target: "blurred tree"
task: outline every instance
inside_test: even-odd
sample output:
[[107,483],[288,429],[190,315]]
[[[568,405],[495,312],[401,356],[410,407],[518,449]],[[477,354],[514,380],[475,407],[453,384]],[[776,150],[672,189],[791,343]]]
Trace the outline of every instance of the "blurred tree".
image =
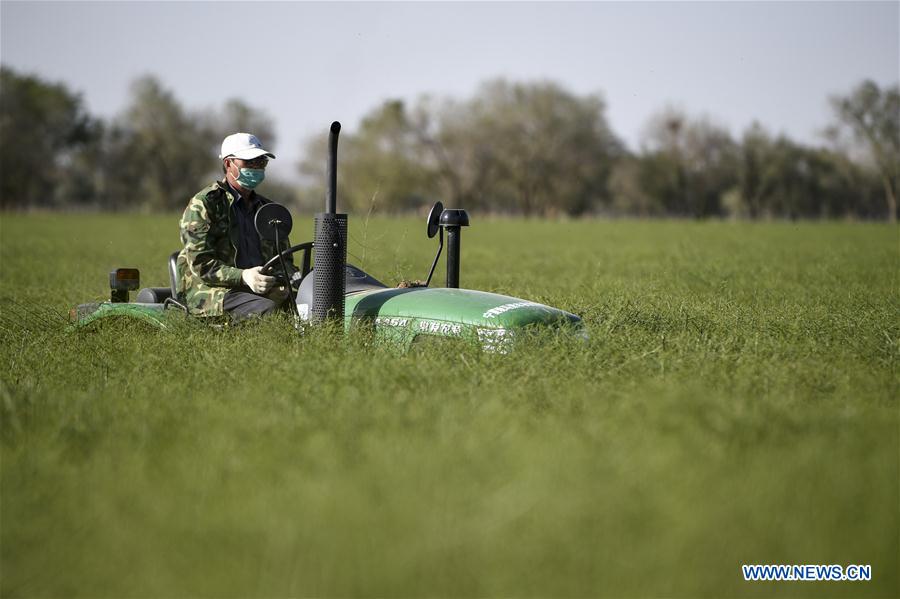
[[663,207],[658,197],[651,195],[649,188],[644,179],[646,175],[645,170],[651,166],[650,161],[645,160],[638,156],[627,156],[616,161],[610,176],[610,190],[613,197],[612,210],[616,213],[645,217],[662,215]]
[[[252,132],[271,148],[275,140],[274,128],[271,118],[238,99],[229,99],[219,112],[193,112],[184,109],[171,91],[167,89],[154,76],[145,76],[132,82],[130,103],[122,114],[107,128],[102,149],[98,153],[100,169],[105,175],[98,186],[98,194],[106,207],[136,207],[148,210],[181,210],[193,194],[213,180],[221,177],[221,165],[217,158],[222,140],[226,135],[236,132]],[[267,193],[277,192],[279,202],[291,203],[295,192],[289,187],[271,177],[265,184]]]
[[[552,83],[520,84],[497,80],[485,83],[471,100],[460,102],[421,97],[410,112],[402,101],[388,101],[364,118],[356,135],[344,135],[339,176],[347,202],[356,209],[369,206],[373,200],[390,209],[405,209],[441,198],[447,205],[529,214],[581,214],[612,202],[607,185],[613,162],[623,153],[622,144],[613,134],[604,119],[605,104],[595,95],[580,99]],[[301,167],[301,173],[320,178],[324,162],[324,139],[314,140]]]
[[102,191],[105,180],[105,141],[108,134],[106,123],[99,120],[91,120],[88,139],[76,149],[68,154],[64,164],[59,170],[59,176],[55,186],[56,205],[60,207],[74,207],[87,209],[104,208],[115,208],[106,204]]
[[473,99],[463,104],[445,104],[445,111],[436,120],[441,124],[431,146],[435,162],[463,195],[460,199],[488,209],[516,211],[527,215],[581,214],[610,204],[612,198],[608,185],[613,164],[624,152],[622,144],[609,127],[604,115],[605,103],[597,96],[577,97],[553,82],[513,83],[500,79],[483,83]]
[[738,186],[739,196],[742,206],[735,206],[734,210],[753,219],[759,218],[763,213],[766,194],[770,192],[767,185],[771,185],[771,177],[769,160],[772,150],[772,142],[769,135],[759,123],[755,122],[745,131],[741,144],[741,159],[738,171]]
[[[518,83],[498,79],[484,83],[470,99],[420,97],[411,108],[401,100],[386,101],[364,117],[356,133],[343,133],[339,179],[342,206],[364,212],[376,205],[392,212],[425,207],[435,200],[471,209],[536,215],[581,214],[600,211],[639,215],[775,217],[804,218],[883,217],[886,203],[890,219],[897,216],[897,186],[900,181],[900,93],[897,85],[883,89],[867,80],[845,97],[831,98],[838,122],[830,130],[832,149],[805,147],[783,136],[774,137],[756,123],[735,143],[725,128],[670,108],[650,119],[639,154],[629,155],[606,123],[604,102],[597,96],[577,96],[551,82]],[[273,119],[239,99],[230,99],[218,110],[188,111],[151,75],[133,82],[128,108],[109,123],[88,116],[79,97],[64,87],[1,67],[0,80],[0,209],[28,206],[126,208],[179,211],[191,195],[222,172],[216,156],[223,136],[238,131],[251,131],[271,147],[276,143]],[[264,192],[275,200],[319,211],[324,193],[325,134],[310,141],[299,171],[317,183],[300,193],[269,175]],[[842,140],[845,133],[864,154],[858,163]]]
[[844,155],[824,149],[806,148],[782,136],[775,139],[756,122],[743,134],[737,189],[742,204],[741,209],[750,218],[781,216],[792,218],[812,218],[837,217],[849,215],[872,216],[870,203],[872,179]]
[[477,127],[476,116],[470,109],[468,104],[451,99],[440,99],[425,95],[419,98],[411,116],[412,126],[421,150],[418,158],[433,178],[434,194],[448,206],[479,208],[488,203],[485,197],[494,166],[493,157],[493,146],[480,136]]
[[171,93],[153,76],[145,76],[132,83],[130,103],[123,114],[113,125],[107,145],[108,167],[105,190],[116,205],[140,206],[152,210],[182,209],[204,181],[217,174],[218,164],[215,159],[221,139],[201,116],[187,113]]
[[35,206],[48,207],[65,203],[68,198],[58,196],[57,187],[62,178],[62,172],[77,150],[95,138],[97,125],[86,112],[78,95],[72,93],[63,84],[51,84],[36,77],[20,74],[5,66],[0,68],[0,170],[0,209],[12,209]]
[[644,152],[641,176],[646,192],[658,202],[669,215],[702,217],[722,215],[722,196],[736,184],[736,168],[738,157],[738,148],[726,128],[714,124],[704,118],[692,119],[680,110],[667,108],[650,119],[644,134]]
[[214,136],[221,141],[224,137],[233,133],[244,132],[256,135],[262,142],[265,148],[274,148],[277,140],[273,121],[268,114],[260,109],[252,107],[240,99],[233,98],[227,100],[221,112],[213,120],[211,126],[214,130]]
[[866,146],[872,164],[879,174],[883,187],[889,222],[897,222],[897,191],[900,180],[900,87],[896,84],[883,90],[873,81],[867,80],[858,85],[848,96],[836,96],[831,99],[832,106],[839,121],[838,130],[842,127],[849,128],[857,142]]
[[[302,210],[314,213],[321,212],[324,206],[328,134],[324,132],[309,137],[303,143],[302,159],[297,164],[297,169],[303,181],[298,196],[298,201]],[[342,130],[339,144],[338,157],[339,165],[337,171],[337,206],[339,211],[350,211],[358,209],[361,205],[360,197],[364,195],[360,190],[348,189],[346,179],[350,166],[347,159],[347,146],[352,145],[354,136],[346,128]]]
[[376,202],[391,210],[407,210],[423,203],[423,198],[434,195],[429,183],[431,172],[420,156],[421,147],[403,102],[391,99],[362,119],[358,133],[353,138],[353,143],[345,145],[348,166],[345,179],[347,187],[351,192],[351,205],[358,209],[366,209]]
[[[321,212],[324,205],[325,189],[325,173],[327,154],[327,134],[323,132],[309,137],[302,142],[302,158],[297,164],[297,170],[302,179],[302,185],[298,194],[298,199],[301,209],[311,212]],[[338,209],[343,211],[345,187],[344,180],[343,155],[349,133],[344,132],[339,145],[338,158],[340,164],[337,170],[338,198]]]
[[[338,176],[339,186],[339,204],[349,209],[366,212],[376,206],[388,211],[409,210],[425,204],[435,194],[431,170],[422,156],[422,146],[404,103],[399,100],[389,100],[364,116],[356,133],[341,133]],[[320,201],[324,194],[324,181],[327,141],[324,135],[309,140],[305,159],[300,164],[300,173],[316,183],[312,208],[319,210]]]

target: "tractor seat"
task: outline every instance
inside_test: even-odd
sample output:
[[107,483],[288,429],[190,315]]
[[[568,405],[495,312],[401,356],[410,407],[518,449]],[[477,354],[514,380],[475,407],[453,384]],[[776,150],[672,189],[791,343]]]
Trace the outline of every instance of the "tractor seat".
[[157,304],[166,304],[172,299],[178,299],[177,288],[177,270],[176,268],[177,258],[180,252],[176,251],[169,256],[168,267],[170,282],[170,287],[166,288],[160,287],[144,288],[140,290],[136,298],[136,302],[140,303]]

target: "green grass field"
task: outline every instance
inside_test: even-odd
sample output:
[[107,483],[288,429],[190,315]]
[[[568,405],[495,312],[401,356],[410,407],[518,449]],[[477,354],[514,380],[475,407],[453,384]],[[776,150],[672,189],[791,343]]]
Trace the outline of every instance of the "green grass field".
[[[532,299],[583,315],[592,336],[587,344],[549,336],[523,344],[511,355],[484,354],[472,346],[424,347],[405,356],[375,345],[362,333],[343,338],[322,330],[299,338],[281,318],[223,333],[187,320],[164,332],[121,321],[70,334],[64,330],[68,307],[107,296],[107,272],[114,266],[140,267],[145,285],[167,285],[165,257],[178,246],[176,216],[0,215],[0,398],[2,402],[1,595],[5,597],[358,596],[524,597],[591,596],[667,597],[786,596],[898,597],[900,551],[900,323],[898,230],[887,225],[599,221],[556,222],[474,219],[463,235],[462,285]],[[352,261],[388,283],[426,276],[434,251],[418,219],[365,221],[351,214]],[[744,583],[742,564],[872,564],[872,582]],[[297,217],[293,242],[311,237],[311,219]]]

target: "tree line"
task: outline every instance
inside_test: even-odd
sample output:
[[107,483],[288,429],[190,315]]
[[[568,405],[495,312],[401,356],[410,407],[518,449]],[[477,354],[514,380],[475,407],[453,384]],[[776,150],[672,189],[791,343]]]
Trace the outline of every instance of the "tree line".
[[[469,99],[441,98],[425,95],[410,103],[391,99],[369,111],[355,131],[342,133],[339,175],[341,205],[351,210],[400,212],[420,209],[436,201],[477,211],[538,216],[625,215],[662,217],[831,218],[896,219],[900,160],[900,93],[897,85],[882,88],[869,80],[830,100],[834,115],[819,147],[804,145],[755,123],[735,138],[728,129],[707,118],[667,107],[649,119],[639,150],[631,152],[607,123],[605,102],[597,95],[577,96],[554,82],[515,82],[499,79],[483,83]],[[276,142],[272,118],[237,98],[211,110],[188,110],[153,76],[140,77],[131,86],[129,104],[120,115],[106,121],[88,114],[80,97],[63,86],[2,67],[0,78],[0,208],[28,208],[178,210],[207,180],[220,174],[216,157],[222,137],[234,131],[251,131],[272,147]],[[319,210],[324,192],[325,132],[306,141],[298,172],[306,183],[294,186],[267,177],[264,194],[300,209]]]
[[[275,144],[274,126],[269,116],[238,99],[227,100],[222,106],[212,110],[188,110],[153,76],[140,77],[130,85],[128,106],[116,117],[106,120],[90,115],[80,97],[59,83],[51,83],[1,67],[0,75],[0,208],[85,209],[158,211],[183,209],[188,199],[213,177],[221,176],[221,165],[216,158],[224,135],[237,131],[253,131],[270,144]],[[283,193],[293,195],[293,190],[278,189]]]

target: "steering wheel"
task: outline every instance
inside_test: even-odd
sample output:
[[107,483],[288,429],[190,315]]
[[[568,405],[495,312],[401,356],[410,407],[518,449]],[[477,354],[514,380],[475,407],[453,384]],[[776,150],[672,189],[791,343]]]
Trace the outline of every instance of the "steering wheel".
[[303,250],[304,254],[302,264],[300,269],[301,277],[296,279],[295,290],[310,271],[310,252],[314,245],[313,241],[292,246],[284,250],[267,261],[261,268],[260,273],[266,275],[275,276],[281,286],[287,284],[284,277],[284,273],[273,273],[280,264],[281,259],[285,259],[297,252]]

